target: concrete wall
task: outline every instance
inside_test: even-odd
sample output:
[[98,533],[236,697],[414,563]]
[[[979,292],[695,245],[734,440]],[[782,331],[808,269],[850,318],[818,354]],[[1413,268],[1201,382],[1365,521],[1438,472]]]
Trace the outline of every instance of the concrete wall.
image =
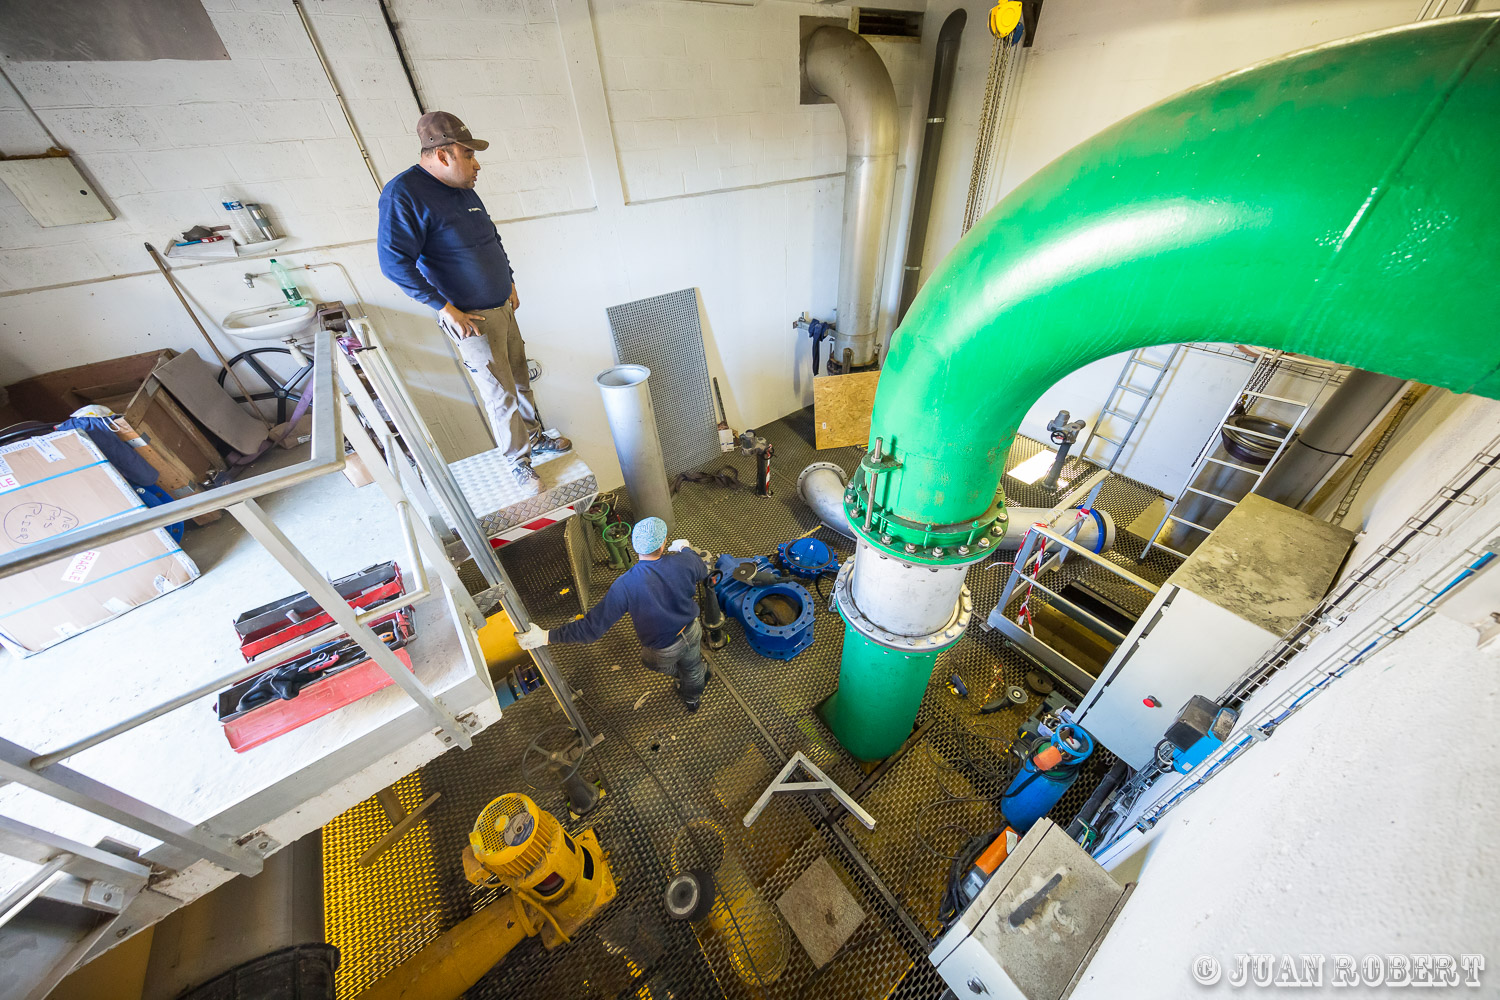
[[[1490,833],[1497,815],[1491,790],[1500,782],[1500,701],[1494,677],[1500,658],[1477,652],[1475,631],[1435,614],[1354,669],[1167,815],[1144,846],[1130,845],[1115,875],[1138,880],[1138,888],[1088,969],[1079,1000],[1229,994],[1229,985],[1200,989],[1190,976],[1197,955],[1213,956],[1228,970],[1236,953],[1347,954],[1486,953],[1500,937],[1500,911],[1492,904],[1500,870],[1500,850]],[[1436,392],[1410,419],[1373,474],[1346,526],[1364,528],[1348,565],[1359,565],[1477,453],[1492,447],[1500,420],[1500,402]],[[1403,619],[1413,606],[1412,590],[1460,559],[1495,537],[1500,521],[1493,497],[1487,505],[1453,508],[1464,517],[1366,601],[1345,624],[1317,640],[1247,705],[1247,717],[1285,692],[1301,690],[1306,672],[1388,611]],[[1464,746],[1458,758],[1431,754],[1452,738]],[[1326,986],[1304,995],[1376,995]],[[1494,994],[1492,968],[1476,996]]]
[[[604,307],[691,286],[701,290],[709,367],[720,379],[733,426],[756,426],[811,402],[808,344],[790,325],[804,310],[828,318],[835,302],[842,206],[843,128],[836,108],[798,106],[798,16],[848,17],[848,7],[767,0],[753,7],[636,0],[394,0],[391,5],[426,106],[452,110],[491,142],[478,185],[516,267],[522,330],[544,373],[536,388],[544,417],[572,436],[606,488],[621,482],[592,376],[615,360]],[[492,446],[455,363],[427,314],[379,275],[373,245],[377,193],[295,13],[280,0],[209,0],[205,5],[232,58],[226,62],[6,63],[4,68],[49,131],[72,152],[119,217],[113,222],[44,230],[0,187],[0,385],[48,370],[161,347],[202,349],[199,337],[142,250],[196,223],[219,223],[221,194],[262,202],[291,241],[275,256],[292,266],[337,262],[353,280],[329,266],[296,276],[313,297],[361,300],[374,317],[447,457],[454,459]],[[374,0],[321,0],[306,6],[382,182],[415,161],[415,104]],[[267,270],[264,259],[178,265],[177,275],[206,320],[277,298],[265,279],[245,289],[242,274]],[[14,94],[0,94],[0,151],[38,153],[50,141]],[[918,45],[878,42],[897,86],[907,136]],[[892,213],[903,230],[905,204]]]

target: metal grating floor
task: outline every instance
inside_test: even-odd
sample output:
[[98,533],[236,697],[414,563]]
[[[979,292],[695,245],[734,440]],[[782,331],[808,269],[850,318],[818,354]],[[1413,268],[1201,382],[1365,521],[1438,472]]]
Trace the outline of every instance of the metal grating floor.
[[[1000,792],[1006,777],[1003,753],[1035,703],[985,716],[976,714],[996,683],[1021,683],[1031,665],[996,636],[974,630],[941,660],[918,717],[919,737],[893,766],[873,779],[831,739],[813,710],[836,686],[843,622],[822,603],[817,610],[814,646],[789,662],[765,660],[752,653],[732,621],[730,646],[709,656],[714,674],[698,713],[686,715],[666,679],[639,668],[632,627],[624,620],[594,646],[555,646],[554,653],[603,739],[583,765],[609,792],[600,810],[572,829],[595,828],[613,869],[620,895],[570,944],[550,954],[531,938],[468,993],[470,998],[739,997],[936,998],[944,991],[919,941],[871,877],[872,872],[927,936],[938,932],[937,905],[951,856],[968,837],[992,826],[997,814],[986,800]],[[354,861],[388,826],[373,799],[336,818],[323,832],[328,939],[340,947],[339,997],[350,997],[488,899],[472,897],[458,857],[482,805],[501,792],[522,789],[519,760],[530,737],[563,718],[550,696],[539,691],[515,705],[467,751],[445,754],[402,782],[397,791],[409,809],[435,791],[443,795],[430,818],[369,870]],[[777,544],[813,530],[842,556],[853,550],[850,541],[822,527],[796,494],[795,477],[812,460],[856,466],[859,448],[814,452],[810,410],[759,429],[775,445],[774,498],[687,482],[674,501],[680,531],[699,545],[738,555],[768,554]],[[829,965],[816,970],[775,909],[775,901],[817,857],[826,855],[867,916]],[[848,790],[867,783],[859,798],[879,822],[872,833],[847,816],[832,830],[804,797],[777,796],[749,831],[740,820],[790,752],[801,750]],[[507,546],[502,557],[535,618],[551,626],[576,613],[561,533],[549,530]],[[737,930],[718,914],[692,927],[667,920],[658,898],[672,872],[701,863],[697,851],[721,858],[721,879],[738,886]],[[1132,567],[1141,543],[1122,530],[1157,494],[1129,480],[1111,478],[1099,501],[1121,524],[1119,558]],[[1101,751],[1051,816],[1067,823],[1114,758]],[[969,573],[979,621],[998,598],[1005,571],[980,565]],[[1007,478],[1006,491],[1017,505],[1046,506],[1057,498]],[[753,482],[753,459],[733,452],[706,466],[736,465],[744,482]],[[567,817],[560,792],[530,793],[561,819]],[[1172,566],[1154,556],[1136,572],[1162,579]],[[1020,437],[1010,458],[1019,463],[1042,446]],[[969,687],[969,698],[954,696],[945,680],[956,671]],[[595,566],[596,594],[614,576],[603,564]]]

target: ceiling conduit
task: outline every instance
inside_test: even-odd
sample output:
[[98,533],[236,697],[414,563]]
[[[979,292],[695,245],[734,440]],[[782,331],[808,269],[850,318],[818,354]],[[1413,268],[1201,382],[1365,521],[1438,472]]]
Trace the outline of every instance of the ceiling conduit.
[[954,610],[945,628],[923,635],[901,634],[880,618],[882,602],[854,574],[838,594],[847,628],[839,688],[822,712],[836,735],[856,756],[871,760],[894,751],[908,735],[937,656],[967,624],[966,597],[947,572],[985,558],[1006,514],[995,501],[1008,452],[1021,419],[1040,394],[1063,376],[1099,358],[1150,345],[1189,341],[1252,342],[1456,390],[1500,398],[1500,356],[1494,276],[1500,264],[1500,186],[1492,183],[1500,149],[1500,14],[1484,13],[1395,28],[1298,52],[1208,82],[1128,118],[1060,157],[999,203],[935,270],[893,340],[874,404],[870,453],[845,494],[845,508],[861,539],[854,563],[868,557],[883,568],[862,575],[924,586]]

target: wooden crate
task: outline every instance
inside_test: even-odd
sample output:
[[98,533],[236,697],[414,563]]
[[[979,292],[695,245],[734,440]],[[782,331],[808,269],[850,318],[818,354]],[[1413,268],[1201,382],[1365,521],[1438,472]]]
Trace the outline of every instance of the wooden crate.
[[175,350],[149,352],[50,372],[17,382],[7,387],[10,405],[24,418],[58,423],[67,419],[75,410],[92,403],[111,406],[118,411],[156,367],[176,356]]

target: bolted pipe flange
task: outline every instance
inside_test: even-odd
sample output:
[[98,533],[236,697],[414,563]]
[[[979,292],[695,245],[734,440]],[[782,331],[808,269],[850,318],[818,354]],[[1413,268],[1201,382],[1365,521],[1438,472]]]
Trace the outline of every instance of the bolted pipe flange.
[[832,604],[849,625],[862,635],[881,646],[904,652],[940,651],[953,645],[960,639],[970,623],[973,611],[972,597],[967,585],[963,587],[947,622],[932,632],[916,636],[902,635],[880,626],[859,610],[852,596],[853,567],[857,557],[852,556],[846,559],[837,576],[833,590]]

